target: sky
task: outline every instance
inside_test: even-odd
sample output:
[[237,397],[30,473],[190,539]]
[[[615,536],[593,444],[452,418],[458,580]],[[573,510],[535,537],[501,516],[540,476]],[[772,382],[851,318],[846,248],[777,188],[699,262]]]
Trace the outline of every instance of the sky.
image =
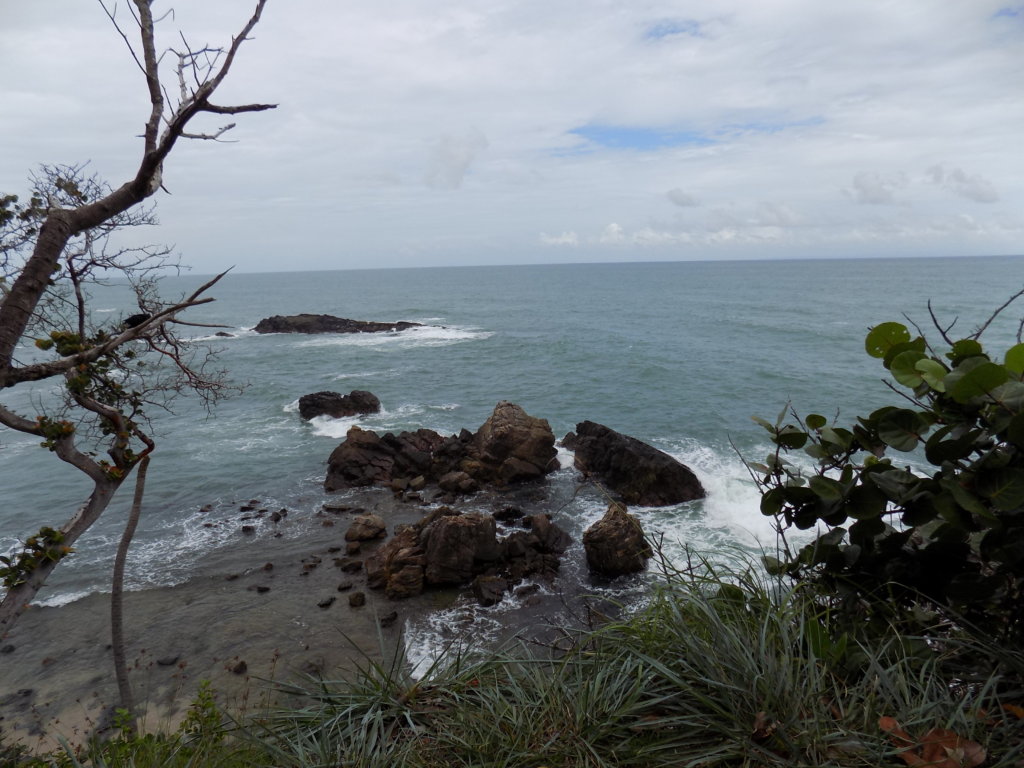
[[[389,267],[623,261],[1024,254],[1024,3],[1014,0],[486,0],[271,0],[222,89],[217,103],[277,102],[275,111],[238,115],[226,142],[196,141],[179,144],[167,162],[156,211],[161,223],[145,239],[175,246],[184,262],[203,274],[231,266],[246,272]],[[0,0],[0,193],[25,194],[29,174],[42,163],[80,163],[115,186],[135,174],[148,107],[144,79],[98,0]],[[156,0],[161,48],[226,45],[251,14],[255,0]],[[105,0],[121,22],[130,26],[125,0]],[[178,87],[167,55],[163,75],[172,91]],[[196,128],[215,130],[225,118],[211,116]]]

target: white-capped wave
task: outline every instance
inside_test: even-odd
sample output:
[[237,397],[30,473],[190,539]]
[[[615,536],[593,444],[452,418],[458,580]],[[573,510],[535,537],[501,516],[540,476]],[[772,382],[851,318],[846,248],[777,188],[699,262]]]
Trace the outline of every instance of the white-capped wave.
[[394,332],[374,333],[324,334],[299,342],[297,346],[306,347],[349,346],[384,349],[400,349],[416,347],[437,347],[485,339],[492,336],[493,332],[476,329],[440,326],[422,326]]

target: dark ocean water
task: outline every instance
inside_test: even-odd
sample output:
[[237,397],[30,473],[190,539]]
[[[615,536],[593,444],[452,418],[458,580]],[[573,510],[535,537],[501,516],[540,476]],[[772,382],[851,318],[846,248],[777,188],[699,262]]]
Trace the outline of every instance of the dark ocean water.
[[[235,337],[214,340],[222,365],[245,390],[208,416],[195,402],[178,401],[176,413],[156,416],[159,447],[153,458],[144,515],[129,564],[129,588],[180,582],[198,571],[225,566],[242,542],[237,525],[203,524],[236,518],[239,503],[257,497],[265,507],[287,507],[292,532],[311,520],[326,498],[321,486],[327,457],[353,423],[379,432],[427,427],[446,433],[477,429],[500,400],[510,400],[550,422],[559,438],[582,420],[594,420],[653,444],[692,466],[710,492],[705,501],[662,510],[635,510],[649,528],[663,532],[672,553],[687,545],[707,554],[725,556],[773,544],[772,527],[758,514],[757,496],[733,447],[760,460],[770,447],[751,415],[773,418],[788,403],[802,411],[853,416],[892,401],[879,364],[863,353],[866,328],[908,314],[923,325],[929,322],[926,301],[966,334],[1024,283],[1024,258],[649,263],[350,271],[228,275],[214,291],[217,302],[194,311],[195,321],[224,324]],[[84,496],[86,484],[30,438],[0,434],[0,551],[46,524],[64,520]],[[58,604],[106,587],[116,542],[131,495],[128,489],[55,574],[40,600]],[[302,312],[325,313],[366,320],[412,320],[427,327],[387,335],[258,335],[250,330],[264,316]],[[359,419],[301,421],[295,408],[300,394],[323,390],[371,390],[383,401],[383,413]],[[601,499],[580,497],[559,512],[560,520],[577,535],[604,511]],[[132,313],[123,290],[96,296],[96,318]],[[994,348],[1009,344],[1024,304],[986,334]],[[576,476],[568,467],[548,480],[558,497],[571,498]],[[201,276],[167,278],[164,293],[183,293],[203,282]],[[4,403],[30,411],[28,394],[14,392]],[[262,527],[243,546],[256,547],[270,529]]]

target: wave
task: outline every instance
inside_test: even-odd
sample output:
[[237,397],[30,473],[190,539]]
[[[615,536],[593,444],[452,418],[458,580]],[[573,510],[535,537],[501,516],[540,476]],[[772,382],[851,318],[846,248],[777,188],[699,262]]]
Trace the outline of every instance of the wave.
[[487,339],[494,335],[493,332],[479,329],[447,326],[422,326],[394,332],[378,333],[324,334],[299,342],[296,346],[307,347],[349,346],[380,349],[389,348],[401,349],[420,347],[437,347]]

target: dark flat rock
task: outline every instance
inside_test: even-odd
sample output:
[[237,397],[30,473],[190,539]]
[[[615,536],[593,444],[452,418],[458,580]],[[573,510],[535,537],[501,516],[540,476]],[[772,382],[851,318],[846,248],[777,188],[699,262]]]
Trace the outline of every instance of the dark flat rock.
[[402,321],[390,322],[362,321],[321,314],[300,314],[287,316],[276,315],[259,321],[254,330],[258,333],[301,333],[312,334],[335,333],[371,333],[400,331],[423,325],[419,323]]

